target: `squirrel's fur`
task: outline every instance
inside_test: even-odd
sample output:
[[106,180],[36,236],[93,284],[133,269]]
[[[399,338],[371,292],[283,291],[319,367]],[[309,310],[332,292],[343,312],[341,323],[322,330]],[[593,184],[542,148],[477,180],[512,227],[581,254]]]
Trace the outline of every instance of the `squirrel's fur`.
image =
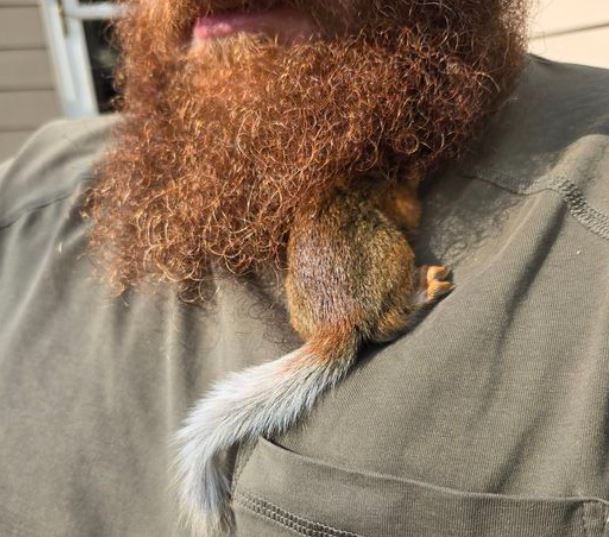
[[452,290],[452,285],[446,281],[448,271],[443,267],[416,268],[413,252],[403,232],[413,232],[418,223],[420,210],[416,194],[416,181],[383,189],[341,189],[316,207],[302,209],[292,225],[287,250],[287,272],[285,287],[291,323],[305,342],[303,346],[279,359],[232,374],[198,402],[176,437],[179,448],[176,464],[180,504],[187,522],[198,535],[212,535],[215,531],[228,530],[233,522],[230,501],[230,482],[222,462],[224,452],[236,444],[282,433],[308,414],[320,395],[337,384],[348,373],[363,342],[388,342],[404,331],[415,309]]

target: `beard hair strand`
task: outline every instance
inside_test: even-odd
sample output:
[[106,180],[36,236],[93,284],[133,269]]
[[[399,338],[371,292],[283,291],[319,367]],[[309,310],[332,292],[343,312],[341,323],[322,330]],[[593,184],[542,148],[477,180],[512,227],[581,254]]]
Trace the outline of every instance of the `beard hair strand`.
[[[356,187],[361,179],[377,175],[391,181],[410,180],[430,173],[444,163],[459,158],[473,142],[488,117],[511,88],[522,61],[524,46],[524,9],[522,1],[462,0],[463,8],[434,6],[412,18],[414,1],[374,2],[368,23],[353,34],[283,47],[266,39],[242,36],[209,45],[185,46],[184,39],[194,15],[192,2],[181,0],[153,16],[142,4],[118,28],[125,48],[121,76],[124,93],[124,116],[114,135],[114,144],[98,168],[98,179],[88,194],[84,213],[94,221],[89,248],[118,292],[150,277],[179,283],[185,289],[200,289],[214,265],[240,276],[267,267],[281,268],[291,222],[300,207],[318,203],[338,187]],[[399,25],[399,7],[409,7],[409,19]],[[154,30],[161,15],[169,26]]]

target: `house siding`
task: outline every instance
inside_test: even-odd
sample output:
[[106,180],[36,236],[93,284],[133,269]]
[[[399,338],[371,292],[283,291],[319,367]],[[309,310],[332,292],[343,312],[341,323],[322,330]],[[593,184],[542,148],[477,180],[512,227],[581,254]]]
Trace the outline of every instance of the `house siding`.
[[12,156],[32,132],[47,121],[61,115],[58,97],[56,91],[39,5],[35,0],[0,0],[0,162]]

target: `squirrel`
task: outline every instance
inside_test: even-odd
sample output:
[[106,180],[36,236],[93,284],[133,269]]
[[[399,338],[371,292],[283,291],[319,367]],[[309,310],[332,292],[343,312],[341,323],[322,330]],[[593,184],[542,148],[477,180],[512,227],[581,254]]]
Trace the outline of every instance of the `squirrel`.
[[453,289],[448,268],[443,266],[416,266],[414,253],[406,237],[415,231],[420,219],[421,209],[417,194],[418,181],[408,181],[381,188],[369,185],[359,188],[340,188],[316,206],[302,208],[291,225],[286,250],[287,269],[284,286],[291,324],[305,342],[303,346],[276,360],[229,375],[199,401],[177,434],[176,482],[182,514],[195,533],[205,535],[230,530],[234,523],[231,505],[230,480],[221,457],[230,448],[258,437],[279,435],[307,416],[320,396],[341,381],[354,363],[359,349],[366,343],[389,342],[407,330],[414,313],[422,307],[433,303]]

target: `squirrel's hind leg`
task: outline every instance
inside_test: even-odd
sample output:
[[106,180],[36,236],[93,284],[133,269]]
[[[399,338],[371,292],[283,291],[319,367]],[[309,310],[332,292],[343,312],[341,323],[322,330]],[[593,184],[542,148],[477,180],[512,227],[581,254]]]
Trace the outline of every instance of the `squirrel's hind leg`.
[[372,341],[376,343],[387,343],[392,341],[404,333],[407,329],[411,320],[412,315],[412,311],[408,311],[402,308],[395,306],[382,315],[371,336]]
[[450,280],[450,268],[443,266],[425,266],[419,267],[420,277],[419,284],[413,297],[402,298],[402,300],[396,300],[379,319],[371,335],[371,339],[377,343],[383,343],[390,342],[406,332],[416,318],[415,312],[422,308],[433,304],[454,289],[454,285]]

